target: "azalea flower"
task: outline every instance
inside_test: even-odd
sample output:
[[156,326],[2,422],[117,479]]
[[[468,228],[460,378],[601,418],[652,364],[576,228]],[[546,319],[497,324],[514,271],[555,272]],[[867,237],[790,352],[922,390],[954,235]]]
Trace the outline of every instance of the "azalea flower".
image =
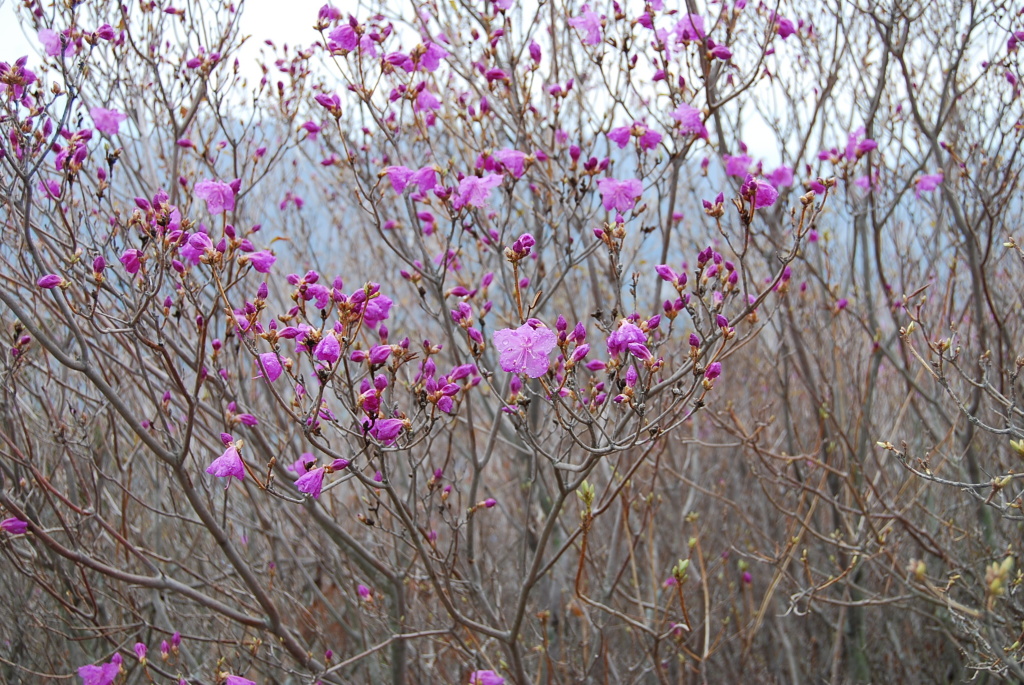
[[253,362],[257,364],[257,374],[254,378],[262,378],[263,374],[260,368],[260,362],[266,371],[268,381],[273,382],[282,375],[284,369],[282,365],[281,360],[275,352],[264,353],[259,355],[260,359],[259,362]]
[[214,180],[204,180],[194,185],[194,193],[196,198],[206,200],[209,213],[214,215],[235,209],[235,192],[230,184]]
[[469,685],[503,685],[505,681],[502,677],[498,676],[493,670],[479,670],[473,672],[470,676]]
[[28,529],[28,523],[16,517],[11,517],[0,522],[0,529],[12,535],[21,535],[26,533]]
[[96,129],[109,135],[118,135],[120,124],[127,120],[127,115],[114,110],[110,110],[98,107],[94,107],[89,110],[90,115],[94,122]]
[[339,359],[341,355],[341,348],[333,330],[324,336],[315,347],[313,354],[317,360],[325,362],[330,365],[335,364]]
[[295,481],[295,486],[299,491],[307,494],[316,500],[320,496],[326,471],[324,467],[320,467],[308,471]]
[[741,195],[752,198],[756,208],[761,208],[768,207],[774,204],[778,197],[778,192],[771,184],[764,180],[747,175],[746,179],[741,187]]
[[601,32],[601,17],[591,10],[588,4],[583,4],[581,10],[581,14],[568,20],[568,25],[586,34],[582,40],[585,45],[596,45],[600,44],[602,39]]
[[78,673],[82,680],[82,685],[111,685],[119,674],[122,662],[122,657],[115,653],[108,664],[96,665],[88,665],[82,666],[78,669]]
[[500,365],[503,370],[510,373],[524,373],[533,378],[541,377],[548,371],[550,364],[548,356],[556,345],[557,339],[555,333],[545,327],[535,328],[527,323],[517,329],[504,329],[493,332],[493,340],[500,354]]
[[935,190],[942,182],[944,178],[943,173],[941,172],[936,174],[924,175],[917,179],[916,185],[915,196],[919,199],[922,192],[930,192]]
[[226,444],[226,449],[223,454],[212,462],[205,471],[215,476],[225,478],[232,476],[240,480],[244,480],[245,470],[244,465],[238,450],[240,443],[233,440],[232,436],[226,433],[221,435],[222,441]]
[[622,324],[618,329],[610,334],[606,342],[608,352],[610,356],[614,356],[628,349],[631,344],[637,344],[642,345],[646,343],[646,335],[639,327],[632,323],[627,322]]
[[224,681],[224,685],[257,685],[254,681],[236,675],[226,674]]
[[489,174],[483,177],[467,176],[460,181],[458,193],[453,202],[453,209],[458,210],[464,206],[481,207],[486,206],[490,198],[491,190],[502,184],[502,176],[498,174]]
[[497,151],[492,154],[493,158],[505,168],[513,177],[517,179],[523,176],[525,172],[525,165],[526,153],[513,149],[506,148]]
[[622,181],[611,178],[605,178],[597,181],[597,186],[602,198],[604,210],[615,210],[621,212],[633,209],[643,190],[642,183],[637,179],[629,179]]

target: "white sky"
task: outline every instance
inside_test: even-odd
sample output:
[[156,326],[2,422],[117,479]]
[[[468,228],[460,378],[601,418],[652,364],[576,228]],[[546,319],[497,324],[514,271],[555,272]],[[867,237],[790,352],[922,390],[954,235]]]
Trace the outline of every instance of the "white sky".
[[[282,44],[306,46],[320,37],[312,28],[320,8],[327,0],[257,0],[245,0],[241,20],[241,32],[252,36],[238,55],[243,73],[253,82],[260,78],[257,59],[264,40],[271,38],[279,48]],[[30,55],[30,65],[41,46],[34,35],[26,36],[14,10],[19,0],[0,0],[0,61],[12,62],[22,55]],[[764,159],[768,170],[778,163],[779,151],[773,135],[765,124],[756,117],[752,117],[745,125],[746,140],[752,156]],[[334,5],[345,11],[350,4],[344,0],[334,0]],[[174,5],[173,0],[165,0],[168,6]]]

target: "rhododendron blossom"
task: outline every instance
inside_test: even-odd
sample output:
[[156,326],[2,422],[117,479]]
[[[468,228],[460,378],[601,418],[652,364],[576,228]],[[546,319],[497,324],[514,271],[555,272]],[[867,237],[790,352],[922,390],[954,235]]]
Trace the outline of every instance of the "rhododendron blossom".
[[495,331],[492,336],[496,347],[500,354],[500,365],[503,370],[510,373],[524,373],[533,378],[537,378],[547,373],[550,363],[548,356],[555,347],[557,340],[555,333],[544,326],[533,327],[529,324],[525,324],[516,329],[507,328]]
[[195,197],[206,201],[208,211],[214,215],[235,209],[235,192],[230,184],[214,180],[206,180],[198,183],[194,186],[194,193]]
[[97,130],[110,135],[118,135],[120,124],[127,120],[127,115],[116,111],[97,107],[90,109],[90,115],[93,120]]
[[624,212],[634,208],[643,191],[642,183],[637,179],[617,180],[613,178],[605,178],[597,181],[597,186],[602,198],[602,203],[605,210],[613,210]]

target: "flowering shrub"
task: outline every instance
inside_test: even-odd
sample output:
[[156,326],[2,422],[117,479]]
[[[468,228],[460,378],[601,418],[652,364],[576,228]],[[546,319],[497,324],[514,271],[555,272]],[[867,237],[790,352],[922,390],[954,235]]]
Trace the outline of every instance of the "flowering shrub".
[[800,0],[778,4],[629,2],[543,3],[497,0],[322,7],[304,46],[267,45],[255,78],[240,61],[239,7],[197,0],[167,7],[87,1],[50,7],[23,2],[21,21],[39,37],[39,54],[0,62],[0,304],[5,339],[0,447],[0,667],[7,682],[76,675],[87,685],[133,682],[558,682],[932,681],[969,678],[979,670],[1023,679],[1019,561],[1024,414],[1020,406],[1022,249],[1013,235],[1021,204],[1019,49],[1024,23],[1007,2],[960,14],[933,2],[912,16],[873,2],[832,9]]

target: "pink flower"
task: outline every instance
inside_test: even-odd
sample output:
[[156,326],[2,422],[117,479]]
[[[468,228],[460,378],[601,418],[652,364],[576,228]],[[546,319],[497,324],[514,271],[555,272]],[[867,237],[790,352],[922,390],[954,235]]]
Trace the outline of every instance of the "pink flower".
[[257,685],[254,681],[239,676],[227,674],[225,678],[223,685]]
[[[244,465],[239,453],[236,442],[230,440],[224,453],[212,462],[206,470],[206,472],[215,476],[225,478],[232,476],[240,480],[244,479],[245,472]],[[230,439],[231,435],[226,437]]]
[[[268,381],[273,382],[282,375],[283,369],[281,361],[276,353],[271,352],[258,355],[263,367],[266,371]],[[260,364],[254,361],[257,365],[257,374],[254,378],[262,378],[263,374],[260,368]]]
[[65,281],[62,277],[56,274],[48,274],[38,279],[37,286],[44,289],[52,289],[60,286]]
[[493,332],[493,340],[500,354],[500,365],[503,370],[510,373],[524,373],[533,378],[541,377],[548,371],[550,364],[548,355],[555,347],[557,340],[555,333],[544,327],[534,328],[527,323],[516,329],[504,329]]
[[613,128],[607,135],[608,139],[617,144],[620,149],[624,148],[629,143],[632,134],[631,127],[627,126]]
[[216,215],[235,208],[235,192],[230,184],[214,180],[204,180],[194,185],[194,193],[196,198],[206,200],[209,213]]
[[684,15],[674,28],[677,40],[682,41],[699,41],[706,35],[704,27],[704,21],[702,16],[695,14]]
[[710,381],[717,379],[721,375],[722,367],[720,362],[713,362],[709,364],[705,371],[705,378]]
[[610,334],[606,342],[607,348],[609,355],[614,356],[628,349],[629,345],[634,344],[638,344],[642,345],[646,343],[646,336],[640,328],[632,323],[624,323],[615,331]]
[[94,107],[89,110],[90,115],[94,122],[96,129],[109,135],[117,135],[119,132],[119,127],[121,123],[127,120],[127,115],[114,110],[110,110],[98,107]]
[[86,665],[79,668],[78,673],[82,680],[82,685],[111,685],[119,674],[122,661],[120,654],[114,654],[110,662],[102,665]]
[[70,40],[67,36],[49,29],[43,29],[38,32],[38,39],[43,45],[48,56],[56,56],[60,54],[62,50],[62,40],[67,43],[63,48],[64,56],[67,57],[73,56],[76,52],[76,46],[74,41]]
[[269,251],[264,250],[251,253],[246,257],[256,271],[260,273],[269,273],[277,258]]
[[[346,23],[330,32],[328,35],[329,40],[335,43],[336,47],[344,50],[351,51],[357,47],[359,38],[355,30],[351,25]],[[333,50],[335,46],[331,46]]]
[[792,186],[794,181],[793,170],[787,166],[780,166],[764,177],[775,189]]
[[404,422],[400,419],[378,419],[372,422],[369,418],[364,417],[362,423],[364,431],[385,445],[389,445],[393,443],[404,427]]
[[920,198],[922,192],[930,192],[935,190],[942,182],[944,178],[943,173],[941,172],[936,174],[926,175],[921,176],[917,181],[915,194],[917,198]]
[[341,355],[341,351],[340,344],[335,335],[333,330],[324,336],[316,346],[313,353],[315,358],[328,364],[333,365],[338,361]]
[[490,198],[491,190],[502,184],[502,176],[498,174],[489,174],[483,177],[467,176],[460,181],[458,193],[453,202],[453,207],[456,211],[464,206],[481,207],[486,206]]
[[318,499],[321,493],[325,474],[325,469],[323,467],[310,470],[296,480],[295,485],[298,490],[309,495],[314,499]]
[[28,523],[16,517],[11,517],[0,522],[0,529],[12,535],[21,535],[26,533],[28,529]]
[[479,670],[473,672],[470,676],[469,685],[503,685],[505,681],[502,677],[498,676],[493,670]]
[[745,180],[741,188],[741,194],[752,199],[756,208],[761,208],[768,207],[774,204],[778,197],[778,191],[770,184],[765,180],[747,175]]
[[732,176],[744,176],[748,174],[753,159],[746,155],[734,156],[725,155],[726,165],[726,174]]
[[141,258],[143,254],[140,250],[134,249],[126,249],[119,259],[128,273],[134,275],[138,273],[141,267]]
[[525,172],[525,165],[526,153],[517,150],[505,148],[497,151],[492,154],[493,158],[505,168],[513,177],[517,179],[523,176]]
[[597,187],[601,194],[604,210],[615,210],[621,212],[633,209],[643,190],[642,183],[637,179],[629,179],[622,181],[611,178],[605,178],[597,181]]
[[360,598],[365,601],[372,599],[373,594],[371,589],[367,586],[363,584],[359,584],[357,587],[357,593]]
[[583,4],[581,10],[581,14],[568,20],[568,25],[586,34],[582,41],[585,45],[595,45],[600,44],[602,39],[601,32],[601,17],[590,9],[588,4]]

